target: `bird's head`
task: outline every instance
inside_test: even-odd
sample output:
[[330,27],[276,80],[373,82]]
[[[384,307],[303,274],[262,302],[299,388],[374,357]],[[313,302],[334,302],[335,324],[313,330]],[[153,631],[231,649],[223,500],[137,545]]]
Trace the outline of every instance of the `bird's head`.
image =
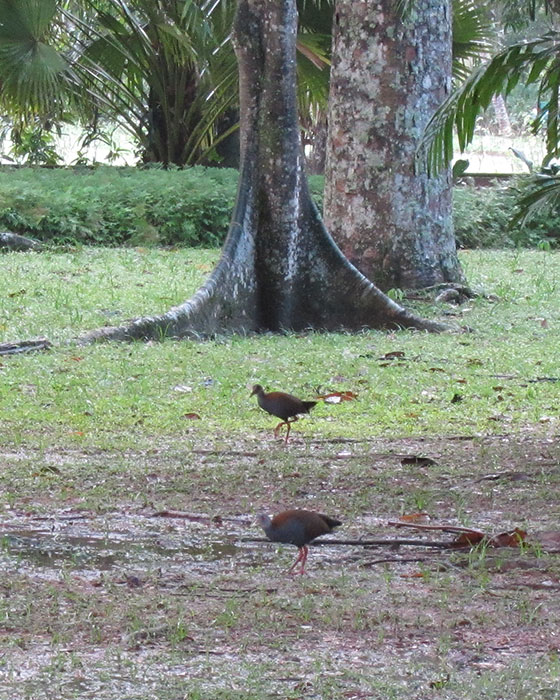
[[271,520],[270,518],[267,514],[261,513],[257,515],[256,520],[258,525],[265,530],[271,525]]
[[263,388],[261,385],[257,384],[255,384],[252,388],[252,390],[250,396],[263,392]]

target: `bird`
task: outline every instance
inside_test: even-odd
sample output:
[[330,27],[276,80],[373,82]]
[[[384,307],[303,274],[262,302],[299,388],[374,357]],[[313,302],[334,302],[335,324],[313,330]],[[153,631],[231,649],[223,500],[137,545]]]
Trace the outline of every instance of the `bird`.
[[[308,543],[322,535],[332,532],[334,528],[343,525],[341,521],[316,512],[295,509],[282,512],[271,518],[265,514],[258,514],[257,519],[258,524],[264,529],[265,533],[270,541],[296,545],[299,549],[298,557],[287,573],[304,575],[308,551]],[[298,563],[301,567],[296,570]]]
[[516,157],[523,161],[528,168],[530,172],[533,172],[533,161],[527,158],[527,156],[521,151],[512,147],[508,147]]
[[274,430],[274,437],[277,437],[280,430],[283,425],[287,425],[287,430],[284,444],[287,443],[291,427],[291,423],[298,420],[298,415],[308,413],[316,405],[317,401],[304,401],[290,394],[282,392],[272,392],[266,393],[261,385],[257,384],[252,387],[251,397],[256,394],[259,406],[268,413],[282,419]]

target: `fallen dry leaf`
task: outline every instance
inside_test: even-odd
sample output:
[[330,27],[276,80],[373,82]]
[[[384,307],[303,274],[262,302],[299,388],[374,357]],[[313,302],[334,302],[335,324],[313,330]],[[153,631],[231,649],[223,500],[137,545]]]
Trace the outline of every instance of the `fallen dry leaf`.
[[473,546],[482,542],[486,542],[488,546],[497,548],[502,547],[519,547],[521,543],[525,541],[527,535],[526,531],[516,528],[511,531],[506,532],[490,537],[481,532],[475,531],[462,533],[452,542],[453,546],[461,547],[466,546]]
[[514,528],[512,531],[501,533],[494,537],[490,538],[489,545],[493,547],[519,547],[525,540],[527,536],[527,532],[518,528]]
[[350,391],[343,391],[339,392],[332,392],[324,395],[316,396],[317,399],[322,400],[326,403],[331,403],[336,404],[340,403],[344,401],[350,401],[355,399],[359,396],[357,393]]
[[399,519],[401,521],[411,523],[426,523],[430,521],[430,517],[427,513],[423,512],[418,513],[406,514],[400,516]]
[[452,546],[460,547],[473,546],[487,539],[485,534],[477,531],[470,532],[466,532],[462,533],[453,540]]
[[377,359],[381,360],[405,359],[405,352],[403,351],[391,351],[393,352],[389,352],[382,356]]
[[48,474],[62,475],[62,471],[58,467],[51,465],[47,465],[40,467],[38,471],[33,473],[33,476],[39,476],[43,475]]

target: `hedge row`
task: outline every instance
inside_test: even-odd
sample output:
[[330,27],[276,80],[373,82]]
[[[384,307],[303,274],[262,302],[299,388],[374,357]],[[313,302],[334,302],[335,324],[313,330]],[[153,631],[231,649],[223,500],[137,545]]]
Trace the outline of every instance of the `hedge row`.
[[57,244],[148,245],[219,246],[227,231],[237,187],[237,171],[216,168],[195,168],[184,170],[137,169],[104,167],[97,169],[17,169],[0,171],[0,226],[14,232]]
[[[211,247],[221,245],[227,232],[237,186],[237,170],[197,167],[184,170],[137,169],[104,167],[97,169],[0,169],[0,228],[55,244],[146,245],[198,246]],[[504,247],[541,245],[545,242],[555,243],[560,237],[560,218],[547,214],[532,221],[523,228],[509,230],[507,225],[513,208],[514,189],[501,186],[478,188],[461,185],[454,188],[454,221],[458,244],[462,247]],[[321,207],[323,178],[317,176],[310,178],[312,192]]]

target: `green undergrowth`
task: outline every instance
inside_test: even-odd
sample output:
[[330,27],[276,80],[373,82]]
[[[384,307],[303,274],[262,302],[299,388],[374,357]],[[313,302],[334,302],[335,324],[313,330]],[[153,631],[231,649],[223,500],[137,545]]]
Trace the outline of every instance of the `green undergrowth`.
[[0,225],[13,231],[53,244],[146,245],[219,246],[227,231],[237,187],[237,171],[225,169],[197,167],[178,171],[102,167],[97,169],[82,168],[49,170],[29,168],[0,170]]
[[513,214],[516,213],[516,204],[523,194],[524,178],[520,177],[505,184],[495,182],[492,186],[480,187],[466,184],[456,185],[453,189],[453,218],[455,234],[458,246],[465,248],[477,248],[554,247],[558,245],[560,224],[560,219],[557,212],[545,207],[539,212],[534,212],[523,225],[511,223]]
[[403,437],[413,435],[480,435],[529,430],[544,434],[557,431],[559,389],[557,359],[560,255],[548,252],[463,252],[462,261],[469,279],[483,294],[462,307],[421,304],[414,308],[419,313],[443,318],[459,326],[469,326],[474,332],[431,334],[414,332],[310,333],[245,337],[235,336],[202,342],[115,343],[81,347],[68,342],[82,330],[119,323],[135,315],[159,312],[187,298],[204,278],[218,255],[214,250],[83,249],[37,254],[9,254],[2,256],[0,342],[45,336],[57,344],[48,352],[2,357],[0,368],[0,406],[3,444],[23,442],[41,447],[56,440],[59,445],[131,446],[166,436],[192,440],[248,436],[257,440],[268,438],[276,420],[260,411],[249,395],[251,385],[259,381],[267,390],[280,389],[308,398],[334,391],[354,391],[358,400],[333,405],[320,402],[310,417],[300,421],[292,428],[295,435],[335,438]]
[[[175,170],[108,167],[55,169],[1,167],[0,168],[0,227],[44,241],[48,245],[80,244],[114,246],[221,246],[227,233],[237,192],[238,172],[232,169],[199,167]],[[509,226],[523,179],[501,184],[497,182],[486,188],[461,183],[453,188],[453,221],[457,241],[460,248],[552,247],[557,245],[560,220],[556,214],[547,210],[530,218],[525,225]],[[324,177],[316,175],[309,178],[310,189],[317,204],[322,209]]]
[[[38,239],[50,245],[78,244],[116,246],[220,246],[226,237],[237,192],[238,171],[232,169],[197,167],[180,170],[105,167],[56,169],[4,167],[0,169],[0,226],[5,229]],[[323,177],[310,177],[311,190],[318,199],[322,198]]]

